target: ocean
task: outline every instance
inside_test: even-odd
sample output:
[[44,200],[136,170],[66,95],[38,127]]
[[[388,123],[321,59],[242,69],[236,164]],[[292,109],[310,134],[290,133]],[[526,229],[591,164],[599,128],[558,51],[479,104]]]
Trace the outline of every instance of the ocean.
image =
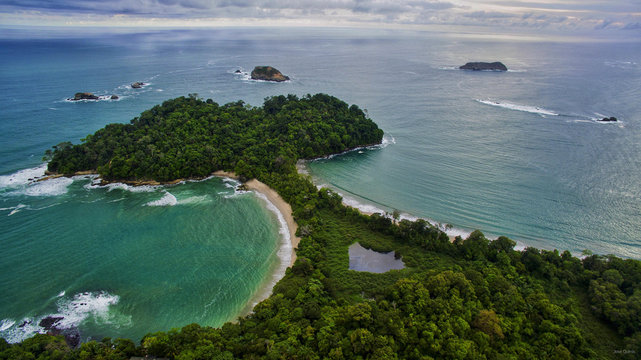
[[[641,259],[641,95],[641,41],[558,40],[394,30],[233,28],[190,30],[3,30],[0,36],[0,275],[0,336],[16,342],[41,330],[37,324],[44,316],[63,315],[68,327],[78,327],[83,339],[126,337],[138,340],[145,334],[193,323],[217,327],[243,314],[273,281],[280,263],[278,252],[283,224],[258,195],[238,191],[233,180],[216,178],[170,186],[134,188],[120,184],[100,187],[91,175],[34,183],[31,179],[44,173],[43,152],[64,140],[76,143],[110,122],[127,122],[145,110],[167,99],[194,93],[222,104],[238,100],[259,107],[266,96],[325,92],[362,108],[386,133],[383,145],[305,164],[316,184],[333,188],[351,205],[367,211],[399,211],[406,217],[453,225],[450,233],[464,235],[477,228],[491,238],[505,234],[523,246],[567,250],[578,256],[583,250]],[[251,81],[247,74],[256,65],[274,65],[292,80],[282,83]],[[509,72],[476,72],[457,70],[467,61],[503,61]],[[117,100],[67,102],[77,92],[91,92],[101,96],[118,95]],[[619,122],[601,123],[598,118],[616,116]],[[131,89],[131,82],[145,82],[143,89]]]

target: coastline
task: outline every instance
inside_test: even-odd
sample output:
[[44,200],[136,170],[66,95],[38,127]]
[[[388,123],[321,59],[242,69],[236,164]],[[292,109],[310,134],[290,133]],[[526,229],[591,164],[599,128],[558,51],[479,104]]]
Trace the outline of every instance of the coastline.
[[[287,269],[293,265],[296,260],[296,250],[301,239],[295,235],[298,227],[293,217],[293,213],[291,207],[276,191],[265,184],[255,179],[243,183],[246,189],[253,192],[264,201],[268,210],[274,212],[281,224],[280,235],[280,243],[277,250],[279,262],[270,273],[259,287],[256,293],[247,302],[240,312],[238,316],[244,316],[252,312],[254,307],[260,302],[268,298],[272,293],[275,284],[283,278]],[[220,170],[213,173],[213,176],[233,179],[238,181],[239,177],[235,173]]]
[[[237,317],[249,314],[257,304],[270,296],[276,283],[284,277],[287,269],[293,265],[296,260],[296,250],[300,241],[296,234],[298,226],[293,217],[293,212],[291,207],[274,189],[255,179],[242,183],[246,190],[251,191],[263,202],[265,207],[277,217],[279,224],[279,241],[276,250],[279,261],[272,265],[262,281],[258,285],[254,294],[246,300],[245,304],[240,307],[239,311],[229,316],[233,316],[226,321],[234,321]],[[178,179],[166,182],[161,182],[150,180],[140,180],[136,181],[124,180],[107,181],[100,178],[98,173],[94,170],[82,171],[71,174],[44,173],[47,167],[41,167],[42,175],[35,175],[29,174],[29,181],[33,183],[62,178],[72,178],[76,176],[84,176],[91,175],[96,176],[101,185],[120,183],[135,187],[140,186],[154,186],[175,185],[184,181],[193,180],[200,180],[215,177],[239,180],[239,176],[235,173],[221,170],[216,171],[208,176],[201,179]]]
[[[300,238],[296,236],[296,233],[298,226],[293,217],[293,212],[291,206],[273,189],[256,179],[252,179],[244,183],[247,190],[254,191],[264,196],[266,201],[274,206],[278,212],[282,215],[287,226],[287,230],[289,237],[289,241],[291,244],[291,260],[287,267],[289,267],[293,265],[296,259],[296,255],[295,250],[300,242]],[[227,177],[236,180],[240,179],[235,173],[219,170],[212,174],[213,176],[222,177]]]
[[[337,192],[342,198],[342,205],[356,210],[363,215],[370,216],[377,213],[391,218],[390,214],[382,209],[375,208],[381,211],[369,210],[365,210],[364,207],[372,207],[369,205],[360,203],[354,204],[357,200],[353,199],[350,201],[342,194]],[[308,176],[314,185],[319,188],[320,187],[313,179],[307,167],[307,162],[315,160],[299,160],[296,165],[297,172],[301,175]],[[444,231],[447,235],[450,241],[454,242],[456,237],[460,236],[465,239],[470,234],[463,231],[462,229],[454,232],[450,231]],[[399,218],[399,220],[406,219],[412,221],[420,219],[424,220],[430,224],[437,225],[432,220],[425,218],[420,218],[410,214],[402,213]]]
[[287,267],[292,266],[296,260],[296,255],[295,250],[300,242],[300,238],[296,236],[296,233],[298,226],[293,217],[293,212],[291,206],[284,200],[280,196],[276,191],[265,184],[255,179],[253,179],[246,182],[245,185],[248,190],[255,191],[265,196],[269,202],[273,204],[283,216],[286,223],[291,245],[291,260]]

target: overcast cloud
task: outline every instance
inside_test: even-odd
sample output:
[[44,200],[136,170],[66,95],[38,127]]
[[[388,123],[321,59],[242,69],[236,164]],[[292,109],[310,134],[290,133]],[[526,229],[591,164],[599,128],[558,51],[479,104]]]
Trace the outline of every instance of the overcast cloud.
[[158,25],[164,23],[191,25],[212,25],[240,23],[294,23],[322,25],[353,24],[402,25],[462,25],[516,27],[526,29],[545,29],[555,31],[590,30],[606,30],[638,33],[641,28],[641,0],[540,0],[518,1],[494,0],[475,1],[469,0],[239,0],[110,0],[104,1],[82,0],[1,0],[0,5],[0,24],[14,24],[119,25],[152,23]]

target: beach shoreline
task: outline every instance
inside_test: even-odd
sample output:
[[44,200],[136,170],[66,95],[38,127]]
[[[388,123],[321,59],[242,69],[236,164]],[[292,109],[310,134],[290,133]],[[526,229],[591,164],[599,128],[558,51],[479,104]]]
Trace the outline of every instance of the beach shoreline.
[[[291,245],[291,260],[288,266],[289,267],[293,265],[296,259],[296,255],[295,251],[300,241],[300,238],[296,236],[296,233],[298,226],[293,217],[293,212],[291,206],[273,189],[256,179],[252,179],[244,183],[247,190],[253,191],[262,194],[269,203],[273,204],[282,215],[286,223]],[[213,173],[212,175],[218,177],[227,177],[235,180],[239,180],[239,178],[235,173],[220,170]]]
[[[256,291],[241,308],[239,312],[227,321],[234,321],[236,316],[244,316],[252,312],[254,307],[260,302],[266,299],[272,294],[274,286],[284,277],[287,269],[292,266],[296,260],[296,250],[300,241],[296,234],[298,226],[293,217],[293,212],[291,207],[273,188],[255,179],[243,182],[244,190],[253,192],[264,204],[267,210],[275,215],[279,223],[279,242],[276,249],[277,255],[279,261],[270,267],[270,271],[265,274],[265,278],[258,286]],[[196,179],[178,179],[166,182],[147,180],[132,181],[128,180],[118,180],[106,181],[94,170],[75,172],[71,175],[50,173],[45,173],[32,179],[33,182],[40,182],[65,177],[96,175],[101,185],[120,183],[132,186],[170,186],[192,180],[202,180],[213,177],[233,179],[240,182],[240,177],[233,172],[220,170],[213,172],[210,176]]]
[[[391,214],[381,209],[377,209],[381,211],[369,211],[362,208],[362,207],[349,202],[344,195],[339,193],[342,198],[342,205],[356,210],[360,213],[367,216],[371,216],[375,214],[379,214],[387,217],[391,219],[392,218]],[[307,168],[307,162],[311,160],[300,160],[296,163],[296,167],[298,174],[309,177],[313,184],[318,187],[319,186],[313,180]],[[454,242],[457,236],[464,238],[470,234],[460,233],[449,233],[445,231],[450,241]],[[402,213],[399,220],[406,219],[413,221],[417,220],[419,218],[407,213]],[[436,225],[430,219],[420,218],[424,220],[433,225]]]
[[[285,225],[285,234],[281,228],[280,235],[280,242],[278,246],[278,254],[279,262],[260,286],[255,295],[251,297],[241,311],[239,316],[244,316],[252,312],[254,307],[260,302],[266,299],[272,294],[274,286],[284,277],[287,269],[293,265],[296,260],[296,250],[301,239],[295,235],[298,227],[293,217],[293,212],[290,205],[273,189],[256,179],[252,179],[244,183],[246,190],[254,192],[260,198],[265,202],[268,210],[274,212],[282,226]],[[220,170],[213,173],[213,176],[238,180],[240,178],[234,173]]]

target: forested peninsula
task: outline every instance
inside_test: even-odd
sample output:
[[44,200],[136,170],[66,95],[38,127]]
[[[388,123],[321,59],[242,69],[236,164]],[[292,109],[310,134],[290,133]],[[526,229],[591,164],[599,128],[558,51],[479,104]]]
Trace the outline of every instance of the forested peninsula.
[[[128,359],[135,356],[180,359],[624,359],[636,359],[641,353],[641,261],[588,253],[582,260],[564,252],[534,249],[514,250],[515,242],[505,237],[490,241],[479,230],[452,242],[440,228],[420,219],[413,222],[379,214],[368,216],[342,204],[342,197],[328,189],[317,189],[307,176],[296,173],[296,160],[324,156],[380,142],[384,132],[358,107],[322,93],[299,98],[292,95],[267,98],[262,107],[250,107],[241,101],[222,105],[193,95],[170,100],[143,113],[128,124],[111,124],[84,139],[81,144],[60,143],[50,153],[49,171],[60,174],[94,170],[106,181],[169,181],[181,178],[202,178],[218,170],[233,171],[245,180],[256,178],[276,190],[291,205],[301,239],[297,251],[297,259],[270,296],[255,307],[253,313],[215,329],[194,324],[164,332],[151,333],[140,339],[107,339],[82,343],[79,348],[71,349],[60,336],[39,335],[15,345],[0,339],[0,359]],[[378,251],[394,251],[403,258],[406,268],[378,274],[348,270],[348,247],[355,242]]]

